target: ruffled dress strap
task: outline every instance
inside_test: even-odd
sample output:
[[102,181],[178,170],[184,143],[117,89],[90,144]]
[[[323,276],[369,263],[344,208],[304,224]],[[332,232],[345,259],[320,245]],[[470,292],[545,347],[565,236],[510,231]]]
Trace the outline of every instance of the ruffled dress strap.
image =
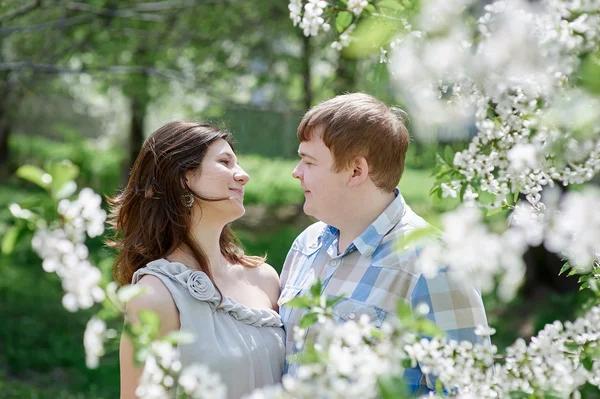
[[183,264],[178,262],[171,262],[165,259],[160,259],[155,261],[148,263],[146,267],[135,272],[132,281],[133,284],[137,283],[142,276],[148,274],[161,274],[176,282],[190,294],[194,298],[200,301],[207,302],[215,311],[227,313],[235,319],[243,323],[257,327],[282,327],[281,319],[278,313],[271,309],[257,309],[251,308],[236,301],[229,297],[224,296],[220,305],[219,304],[221,297],[207,274],[201,271],[192,270]]

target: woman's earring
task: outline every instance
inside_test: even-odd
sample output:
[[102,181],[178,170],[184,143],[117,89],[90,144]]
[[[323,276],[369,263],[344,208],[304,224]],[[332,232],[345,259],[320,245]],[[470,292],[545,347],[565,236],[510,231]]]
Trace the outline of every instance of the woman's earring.
[[192,194],[188,192],[188,193],[182,195],[182,201],[184,205],[186,208],[190,208],[193,206],[195,199],[195,198]]

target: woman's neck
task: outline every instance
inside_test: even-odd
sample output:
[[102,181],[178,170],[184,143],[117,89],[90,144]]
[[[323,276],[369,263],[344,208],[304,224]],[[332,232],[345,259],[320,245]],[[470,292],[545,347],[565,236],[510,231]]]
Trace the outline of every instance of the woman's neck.
[[[191,237],[202,250],[207,258],[211,271],[216,272],[228,263],[221,252],[220,243],[220,237],[224,227],[223,225],[211,224],[199,221],[192,225],[191,232]],[[171,261],[176,261],[182,263],[191,268],[198,269],[199,265],[192,252],[187,246],[181,245],[166,258]]]

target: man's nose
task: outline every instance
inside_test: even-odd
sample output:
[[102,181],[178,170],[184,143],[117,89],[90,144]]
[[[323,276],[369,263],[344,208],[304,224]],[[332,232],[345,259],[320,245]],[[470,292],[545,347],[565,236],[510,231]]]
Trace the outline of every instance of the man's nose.
[[299,162],[294,169],[292,173],[292,175],[293,177],[301,180],[303,175],[301,171],[300,164]]

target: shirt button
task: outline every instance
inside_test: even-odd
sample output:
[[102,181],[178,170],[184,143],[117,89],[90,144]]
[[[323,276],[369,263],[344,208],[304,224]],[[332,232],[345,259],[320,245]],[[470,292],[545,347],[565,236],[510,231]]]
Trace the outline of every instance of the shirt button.
[[330,260],[330,265],[334,267],[338,265],[338,261],[336,260],[332,260],[331,262]]
[[356,316],[354,312],[353,312],[349,314],[349,319],[353,320],[355,317]]

